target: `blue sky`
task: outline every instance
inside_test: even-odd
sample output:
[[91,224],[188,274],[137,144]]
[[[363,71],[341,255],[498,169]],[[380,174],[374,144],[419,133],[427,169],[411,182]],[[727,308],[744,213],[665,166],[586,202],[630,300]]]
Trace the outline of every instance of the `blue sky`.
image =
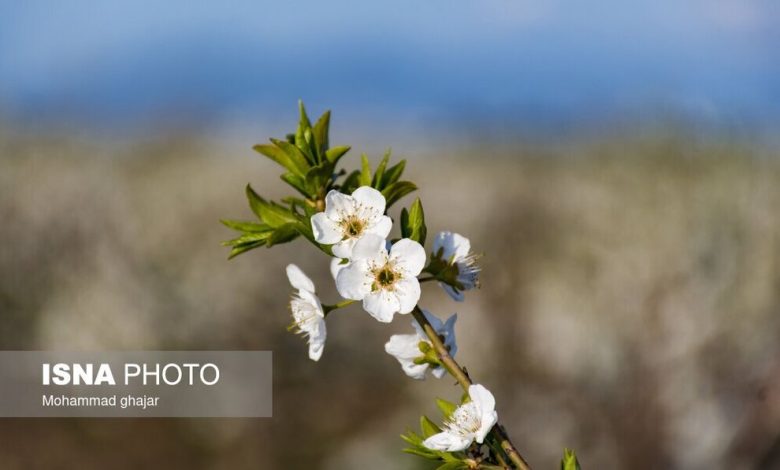
[[70,1],[66,2],[0,2],[0,113],[13,119],[43,121],[72,120],[86,125],[123,126],[158,120],[207,123],[292,115],[297,98],[304,98],[312,108],[334,107],[347,117],[383,116],[387,119],[421,118],[470,124],[505,119],[554,124],[568,121],[676,113],[707,122],[767,126],[780,120],[780,8],[768,0],[678,0],[598,1],[522,0],[353,2],[344,0],[311,2]]

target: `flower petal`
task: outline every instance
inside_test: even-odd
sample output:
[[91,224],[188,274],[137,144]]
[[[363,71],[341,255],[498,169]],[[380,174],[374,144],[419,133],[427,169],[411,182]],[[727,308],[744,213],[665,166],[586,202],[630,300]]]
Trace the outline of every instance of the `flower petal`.
[[356,203],[362,205],[362,210],[367,210],[379,214],[384,214],[386,206],[386,202],[385,198],[381,193],[381,192],[369,186],[362,186],[352,192],[352,197]]
[[385,250],[384,248],[385,242],[384,238],[374,234],[366,234],[357,241],[352,249],[351,258],[352,260],[361,259],[375,259],[379,254],[384,254]]
[[373,233],[382,237],[382,238],[386,238],[389,234],[392,228],[392,220],[389,216],[382,215],[376,219],[374,223],[367,229],[368,233]]
[[394,294],[398,301],[398,312],[402,314],[408,314],[413,310],[420,298],[421,294],[421,290],[419,282],[416,278],[407,278],[399,280],[395,284]]
[[388,323],[392,321],[394,315],[399,309],[399,301],[397,296],[385,290],[378,290],[367,295],[363,299],[363,308],[372,316],[380,322]]
[[309,357],[311,360],[318,361],[323,353],[327,334],[325,323],[323,320],[316,330],[315,334],[310,334],[309,339]]
[[454,328],[455,323],[457,319],[457,314],[454,314],[448,318],[443,327],[441,331],[445,338],[445,346],[449,347],[449,351],[450,355],[454,357],[456,354],[458,349],[456,339]]
[[426,309],[421,309],[425,317],[434,329],[438,332],[443,329],[443,324],[441,320]]
[[313,293],[315,292],[315,286],[309,277],[305,275],[301,269],[296,264],[289,264],[286,268],[287,277],[291,285],[296,289],[306,291]]
[[420,338],[415,334],[408,334],[404,335],[392,335],[389,341],[385,345],[385,351],[398,359],[407,359],[412,360],[423,355],[419,348]]
[[311,225],[315,241],[322,244],[333,244],[339,242],[343,237],[343,231],[337,224],[324,213],[320,212],[311,216]]
[[403,372],[409,377],[416,380],[424,380],[426,372],[429,367],[429,364],[417,364],[412,361],[408,360],[398,360],[401,364]]
[[454,434],[445,431],[429,437],[423,443],[424,446],[432,450],[455,452],[465,450],[470,445],[471,440],[465,437]]
[[443,248],[443,259],[448,260],[452,259],[457,260],[464,258],[468,255],[471,249],[469,239],[457,233],[446,231],[438,233],[433,242],[433,253],[437,254],[439,250]]
[[485,387],[480,384],[474,384],[469,386],[469,396],[474,404],[476,404],[482,414],[489,413],[495,409],[495,399],[491,392],[486,389]]
[[446,373],[446,371],[443,367],[439,366],[432,369],[432,375],[434,375],[437,379],[441,379]]
[[314,307],[319,317],[324,318],[324,311],[321,302],[319,298],[315,293],[305,290],[299,290],[298,295],[300,299],[305,301]]
[[476,442],[482,444],[486,436],[497,422],[497,412],[494,410],[489,413],[482,415],[481,425],[479,430],[475,434],[475,438]]
[[335,257],[350,259],[352,256],[352,252],[357,240],[353,238],[348,238],[337,243],[332,246],[332,252]]
[[336,190],[332,190],[327,194],[325,202],[326,204],[325,213],[327,217],[336,222],[341,221],[345,215],[352,214],[355,212],[355,208],[354,199],[350,196],[343,194]]
[[345,260],[337,257],[333,257],[331,261],[330,266],[330,271],[334,281],[337,279],[338,273],[345,268],[350,264]]
[[396,358],[401,365],[405,374],[411,378],[421,380],[425,378],[425,373],[429,366],[428,364],[415,364],[413,360],[424,355],[419,348],[420,338],[415,334],[409,335],[393,335],[385,345],[385,351]]
[[364,260],[359,260],[351,263],[340,271],[336,280],[336,286],[340,295],[346,299],[361,300],[371,292],[372,279],[368,270],[367,262]]
[[396,260],[396,266],[404,270],[407,275],[415,277],[420,274],[426,263],[426,254],[424,248],[416,241],[407,238],[398,241],[392,247],[390,253],[390,257]]
[[465,297],[463,291],[456,290],[451,286],[447,284],[443,283],[439,283],[440,285],[450,297],[454,300],[458,302],[462,302]]

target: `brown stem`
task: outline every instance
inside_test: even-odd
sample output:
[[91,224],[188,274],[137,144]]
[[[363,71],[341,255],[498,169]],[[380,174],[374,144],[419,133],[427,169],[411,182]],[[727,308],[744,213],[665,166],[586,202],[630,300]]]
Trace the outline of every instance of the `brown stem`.
[[[466,371],[453,359],[435,330],[425,317],[420,308],[416,306],[412,313],[415,319],[426,334],[431,342],[441,364],[458,382],[465,391],[467,391],[472,382]],[[512,462],[519,470],[530,470],[530,467],[514,446],[500,423],[496,423],[496,425],[492,428],[491,433]]]

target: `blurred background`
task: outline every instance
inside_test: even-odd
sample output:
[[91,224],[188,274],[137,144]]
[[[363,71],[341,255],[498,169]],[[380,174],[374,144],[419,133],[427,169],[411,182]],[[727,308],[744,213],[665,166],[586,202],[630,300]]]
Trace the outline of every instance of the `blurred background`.
[[308,361],[303,340],[288,333],[286,263],[295,262],[313,276],[326,303],[337,300],[325,259],[304,242],[253,251],[229,262],[219,242],[232,237],[219,218],[251,218],[242,190],[246,182],[272,198],[287,195],[275,165],[251,151],[251,145],[295,129],[297,99],[303,98],[313,116],[332,108],[331,143],[354,145],[343,163],[354,166],[364,150],[376,163],[385,147],[408,159],[407,177],[420,185],[430,233],[448,229],[467,235],[483,258],[483,287],[456,305],[435,285],[425,285],[422,304],[442,317],[457,311],[461,363],[496,394],[500,418],[534,469],[556,468],[564,446],[576,449],[585,469],[780,469],[780,209],[780,11],[771,0],[605,1],[357,2],[135,2],[1,2],[0,9],[0,348],[5,349],[273,349],[275,398],[273,419],[58,419],[0,420],[0,467],[11,469],[191,468],[196,469],[425,469],[433,466],[401,452],[400,432],[416,426],[421,412],[437,417],[433,397],[458,398],[451,380],[411,381],[382,347],[392,333],[412,331],[407,316],[382,326],[355,306],[328,318],[329,340],[320,363]]

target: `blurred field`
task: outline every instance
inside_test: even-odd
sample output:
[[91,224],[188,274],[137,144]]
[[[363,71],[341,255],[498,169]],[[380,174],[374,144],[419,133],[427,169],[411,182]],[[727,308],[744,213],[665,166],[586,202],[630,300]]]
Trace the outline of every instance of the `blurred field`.
[[[394,148],[409,158],[408,177],[420,185],[430,234],[447,228],[467,235],[484,255],[483,288],[455,305],[434,285],[425,285],[422,304],[440,315],[459,312],[459,360],[497,395],[499,415],[534,468],[556,468],[563,446],[576,448],[586,469],[718,469],[780,468],[780,157],[737,143],[699,140],[676,134],[588,140],[555,145],[470,146],[456,152]],[[267,420],[0,420],[0,466],[5,469],[58,468],[329,469],[428,469],[414,457],[402,455],[399,434],[425,413],[435,416],[433,397],[457,398],[458,392],[449,380],[418,382],[407,379],[382,346],[391,333],[410,329],[408,317],[398,317],[391,327],[379,324],[355,307],[328,317],[329,340],[320,363],[308,361],[303,341],[288,332],[286,264],[294,261],[314,277],[326,302],[336,299],[326,260],[302,241],[272,250],[259,249],[229,262],[219,242],[232,235],[217,219],[249,217],[242,189],[250,181],[259,192],[276,197],[284,195],[275,165],[247,150],[238,151],[192,136],[111,145],[75,138],[14,135],[0,132],[0,346],[4,349],[272,349],[275,355],[275,417]],[[357,151],[344,159],[356,165]]]

